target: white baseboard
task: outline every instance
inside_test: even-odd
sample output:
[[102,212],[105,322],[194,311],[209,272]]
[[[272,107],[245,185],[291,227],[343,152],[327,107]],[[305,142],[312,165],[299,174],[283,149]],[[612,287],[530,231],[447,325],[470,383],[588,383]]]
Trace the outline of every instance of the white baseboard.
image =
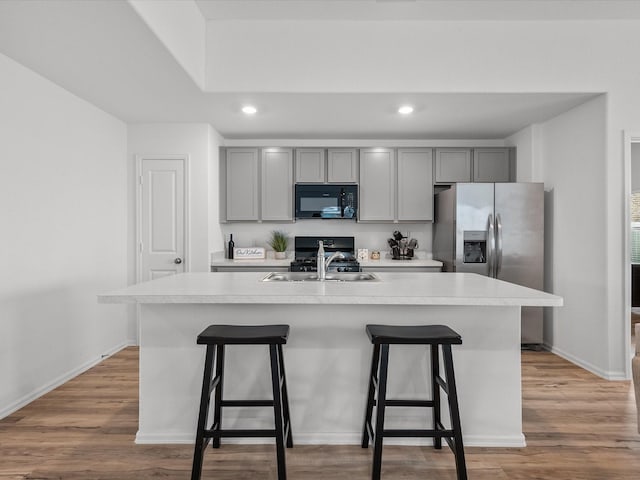
[[544,349],[551,352],[588,371],[604,379],[614,381],[629,380],[624,372],[608,371],[603,370],[590,363],[583,360],[559,348],[546,344],[542,344]]
[[58,387],[101,362],[124,348],[130,346],[129,342],[124,342],[110,349],[105,353],[69,371],[46,384],[30,392],[11,404],[0,409],[0,419],[4,418],[9,415],[15,412],[42,396]]
[[[294,444],[301,445],[361,445],[361,433],[318,433],[294,434]],[[506,447],[510,448],[526,446],[524,435],[502,436],[487,436],[476,435],[463,437],[464,446],[483,447]],[[195,433],[145,434],[137,431],[135,444],[193,444],[195,439]],[[384,440],[385,445],[418,446],[428,446],[433,444],[432,439],[407,438],[388,438]],[[253,438],[231,438],[222,440],[226,444],[274,444],[274,438],[257,439]]]

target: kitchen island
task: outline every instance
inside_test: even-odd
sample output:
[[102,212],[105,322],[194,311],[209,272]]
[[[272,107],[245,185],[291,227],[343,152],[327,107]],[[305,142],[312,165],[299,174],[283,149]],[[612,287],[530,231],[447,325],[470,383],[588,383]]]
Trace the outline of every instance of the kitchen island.
[[[194,441],[205,348],[196,344],[196,337],[209,324],[265,324],[288,323],[292,329],[284,350],[294,443],[317,444],[359,444],[370,364],[371,346],[364,329],[369,322],[400,325],[425,324],[446,324],[461,334],[464,344],[453,348],[464,440],[468,446],[525,446],[522,430],[520,352],[520,306],[562,306],[561,297],[474,274],[446,273],[378,273],[379,282],[263,282],[264,273],[228,273],[187,273],[146,282],[98,296],[101,303],[132,303],[140,305],[140,390],[138,443],[190,443]],[[271,398],[267,350],[237,346],[226,350],[225,398]],[[389,398],[428,396],[428,349],[417,346],[392,346],[390,353]],[[273,417],[270,409],[226,408],[223,424],[230,428],[272,428]],[[396,408],[389,410],[387,424],[392,428],[401,428],[418,423],[429,425],[424,409]],[[425,442],[421,439],[397,439],[396,443],[413,444]]]

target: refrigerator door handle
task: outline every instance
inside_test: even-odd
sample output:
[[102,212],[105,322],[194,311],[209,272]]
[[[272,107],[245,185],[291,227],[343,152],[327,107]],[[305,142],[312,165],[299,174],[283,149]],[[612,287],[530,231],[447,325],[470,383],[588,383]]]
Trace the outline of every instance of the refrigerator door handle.
[[498,278],[501,269],[502,263],[502,226],[501,218],[500,214],[496,214],[495,223],[495,251],[496,255],[495,262],[495,278]]
[[487,250],[487,261],[488,271],[487,275],[490,277],[495,277],[494,269],[495,259],[495,229],[493,216],[491,213],[488,217],[488,236],[487,241],[488,245]]

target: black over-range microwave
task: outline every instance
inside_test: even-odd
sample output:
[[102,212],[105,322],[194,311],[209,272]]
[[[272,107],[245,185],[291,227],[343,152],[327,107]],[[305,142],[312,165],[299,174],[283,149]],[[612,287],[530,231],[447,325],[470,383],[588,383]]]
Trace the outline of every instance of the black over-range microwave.
[[295,184],[295,214],[296,218],[340,219],[355,219],[357,216],[358,200],[358,185],[321,184]]

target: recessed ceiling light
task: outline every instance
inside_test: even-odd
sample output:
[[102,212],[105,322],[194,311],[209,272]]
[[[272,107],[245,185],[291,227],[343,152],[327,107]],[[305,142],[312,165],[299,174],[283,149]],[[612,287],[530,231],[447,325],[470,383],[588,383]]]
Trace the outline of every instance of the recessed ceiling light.
[[414,111],[414,108],[412,106],[404,105],[406,106],[402,106],[398,109],[398,113],[403,114],[405,115],[410,114]]
[[257,111],[257,110],[254,106],[248,105],[242,108],[243,113],[247,114],[248,115],[252,115],[256,113]]

